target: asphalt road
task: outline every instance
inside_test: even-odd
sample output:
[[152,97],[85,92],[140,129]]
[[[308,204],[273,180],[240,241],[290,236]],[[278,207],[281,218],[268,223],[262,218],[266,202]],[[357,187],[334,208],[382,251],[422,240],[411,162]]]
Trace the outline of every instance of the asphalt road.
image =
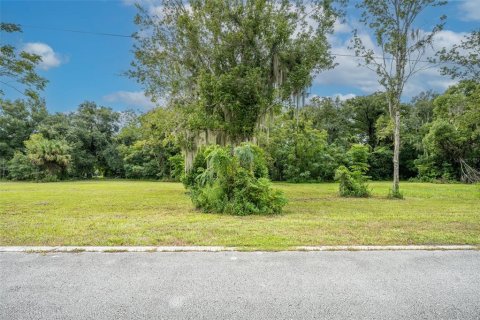
[[249,253],[229,252],[207,253],[58,253],[52,254],[0,253],[0,319],[244,319],[480,319],[480,251],[404,251],[348,252],[307,252]]

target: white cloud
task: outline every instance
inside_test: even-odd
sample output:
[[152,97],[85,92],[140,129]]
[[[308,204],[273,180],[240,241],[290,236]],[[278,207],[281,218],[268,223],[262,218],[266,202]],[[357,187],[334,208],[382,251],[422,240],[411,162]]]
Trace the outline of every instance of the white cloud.
[[461,17],[462,20],[467,21],[480,21],[480,0],[465,0],[461,1],[459,6],[460,10],[463,14]]
[[332,96],[333,99],[337,99],[337,98],[341,101],[343,101],[351,99],[356,97],[356,95],[352,93],[345,94],[337,93]]
[[130,107],[135,107],[152,108],[156,105],[149,99],[151,98],[146,97],[143,91],[118,91],[107,95],[102,98],[109,103],[120,103]]
[[57,67],[65,61],[58,53],[55,53],[53,49],[49,45],[42,43],[37,42],[33,43],[26,43],[24,47],[23,46],[23,51],[33,54],[39,55],[43,59],[38,65],[39,69],[47,70],[51,68]]
[[352,27],[346,22],[345,21],[341,21],[337,19],[334,24],[334,33],[336,34],[349,33],[352,31]]
[[[358,89],[367,94],[383,90],[382,86],[378,82],[378,78],[375,72],[363,66],[359,66],[359,62],[363,62],[361,59],[354,57],[354,51],[347,48],[350,44],[350,39],[346,39],[339,36],[334,36],[332,43],[332,52],[336,57],[335,62],[339,64],[336,68],[329,70],[318,75],[315,80],[316,84],[324,85],[347,86]],[[438,68],[434,67],[426,69],[419,72],[408,81],[404,91],[404,97],[409,98],[414,96],[423,91],[431,89],[441,91],[445,90],[449,86],[456,83],[447,77],[440,75]],[[433,57],[437,50],[444,47],[449,48],[453,45],[459,43],[466,33],[459,33],[448,30],[443,30],[435,36],[435,46],[427,49],[422,60],[426,60],[429,57]],[[371,37],[365,33],[358,34],[367,48],[373,49],[377,56],[381,56],[380,51],[375,45]],[[423,66],[429,66],[426,62]]]
[[[154,17],[156,17],[154,16],[160,17],[163,15],[164,9],[162,4],[160,3],[163,1],[157,0],[123,0],[123,4],[129,6],[134,6],[132,5],[138,4],[147,9],[149,14]],[[190,4],[185,2],[184,6],[188,9],[190,6]]]
[[332,48],[332,52],[336,55],[335,61],[338,65],[333,69],[321,73],[315,78],[315,83],[322,85],[329,85],[348,86],[355,87],[366,93],[371,93],[382,89],[377,80],[376,74],[368,69],[359,65],[360,59],[351,56],[355,54],[348,47],[348,40]]
[[[456,32],[449,30],[443,30],[436,34],[434,41],[435,49],[439,49],[444,47],[449,48],[456,44],[460,43],[460,41],[469,33],[463,32]],[[431,51],[430,54],[432,53]]]

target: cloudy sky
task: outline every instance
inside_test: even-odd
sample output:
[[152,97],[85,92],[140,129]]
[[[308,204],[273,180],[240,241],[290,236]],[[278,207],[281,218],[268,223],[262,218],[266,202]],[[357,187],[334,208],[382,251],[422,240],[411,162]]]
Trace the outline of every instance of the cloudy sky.
[[[131,35],[135,30],[133,20],[136,10],[133,4],[135,0],[103,1],[22,1],[1,0],[0,5],[0,21],[17,23],[23,25],[23,33],[12,35],[2,35],[1,43],[7,42],[26,51],[41,55],[43,59],[37,71],[50,81],[43,95],[50,111],[72,111],[85,99],[120,110],[131,108],[145,111],[154,105],[144,95],[142,89],[135,81],[121,75],[127,70],[132,59],[132,39],[128,37],[92,34],[87,32],[121,35]],[[338,65],[335,69],[319,74],[316,78],[310,90],[310,96],[338,96],[342,99],[371,93],[380,89],[375,75],[367,69],[359,66],[357,59],[349,56],[353,52],[348,49],[353,29],[358,28],[365,43],[373,43],[369,34],[357,22],[357,14],[353,7],[349,7],[346,22],[337,23],[334,34],[330,36],[333,54],[337,54],[336,61]],[[446,28],[437,35],[435,47],[430,52],[442,47],[448,47],[460,41],[464,35],[480,25],[480,0],[450,0],[448,5],[435,9],[431,9],[419,18],[417,28],[426,32],[432,28],[440,15],[444,14],[448,16]],[[440,92],[453,83],[450,79],[440,76],[435,68],[430,68],[413,77],[405,89],[405,99],[412,97],[422,91],[431,89]],[[17,98],[16,92],[7,88],[3,88],[8,98]],[[141,0],[153,10],[158,9],[154,0]],[[69,32],[64,30],[83,31],[81,32]]]

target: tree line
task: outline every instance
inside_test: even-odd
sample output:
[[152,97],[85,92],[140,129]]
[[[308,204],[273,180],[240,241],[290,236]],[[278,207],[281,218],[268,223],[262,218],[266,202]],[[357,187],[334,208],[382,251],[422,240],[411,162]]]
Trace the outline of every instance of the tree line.
[[[184,172],[182,149],[184,136],[176,131],[181,120],[175,107],[159,107],[142,114],[130,111],[119,112],[92,102],[83,102],[74,112],[49,114],[43,100],[26,99],[11,101],[3,99],[0,106],[0,161],[2,177],[17,180],[40,180],[87,179],[98,176],[113,178],[180,180]],[[286,107],[258,134],[257,143],[264,151],[269,176],[272,180],[298,182],[333,181],[337,167],[363,163],[367,167],[366,174],[374,180],[392,179],[393,129],[388,112],[388,102],[384,92],[345,100],[315,97],[301,109]],[[403,139],[401,147],[400,178],[425,181],[469,181],[464,167],[480,168],[480,82],[463,81],[440,94],[424,92],[401,106]]]
[[166,134],[155,120],[162,109],[142,115],[131,112],[118,112],[91,102],[81,103],[75,112],[48,114],[44,101],[32,100],[2,100],[0,110],[0,159],[2,167],[2,176],[17,180],[36,180],[87,179],[97,176],[117,178],[166,179],[175,179],[182,173],[180,150],[174,143],[167,142],[164,138]]

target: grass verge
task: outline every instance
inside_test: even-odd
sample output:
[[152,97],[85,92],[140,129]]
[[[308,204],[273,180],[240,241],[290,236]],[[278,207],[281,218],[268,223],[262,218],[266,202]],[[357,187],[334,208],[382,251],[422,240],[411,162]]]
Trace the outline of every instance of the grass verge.
[[297,184],[275,183],[276,187],[284,191],[289,201],[282,215],[241,217],[215,214],[203,214],[194,209],[181,184],[156,182],[119,180],[115,181],[93,181],[50,183],[24,183],[0,182],[0,245],[44,245],[53,246],[86,245],[90,246],[207,245],[235,246],[245,250],[280,250],[295,246],[332,245],[371,245],[480,244],[480,190],[478,185],[410,183],[402,182],[401,188],[406,200],[396,201],[387,199],[390,182],[371,182],[373,198],[338,198],[336,184]]

